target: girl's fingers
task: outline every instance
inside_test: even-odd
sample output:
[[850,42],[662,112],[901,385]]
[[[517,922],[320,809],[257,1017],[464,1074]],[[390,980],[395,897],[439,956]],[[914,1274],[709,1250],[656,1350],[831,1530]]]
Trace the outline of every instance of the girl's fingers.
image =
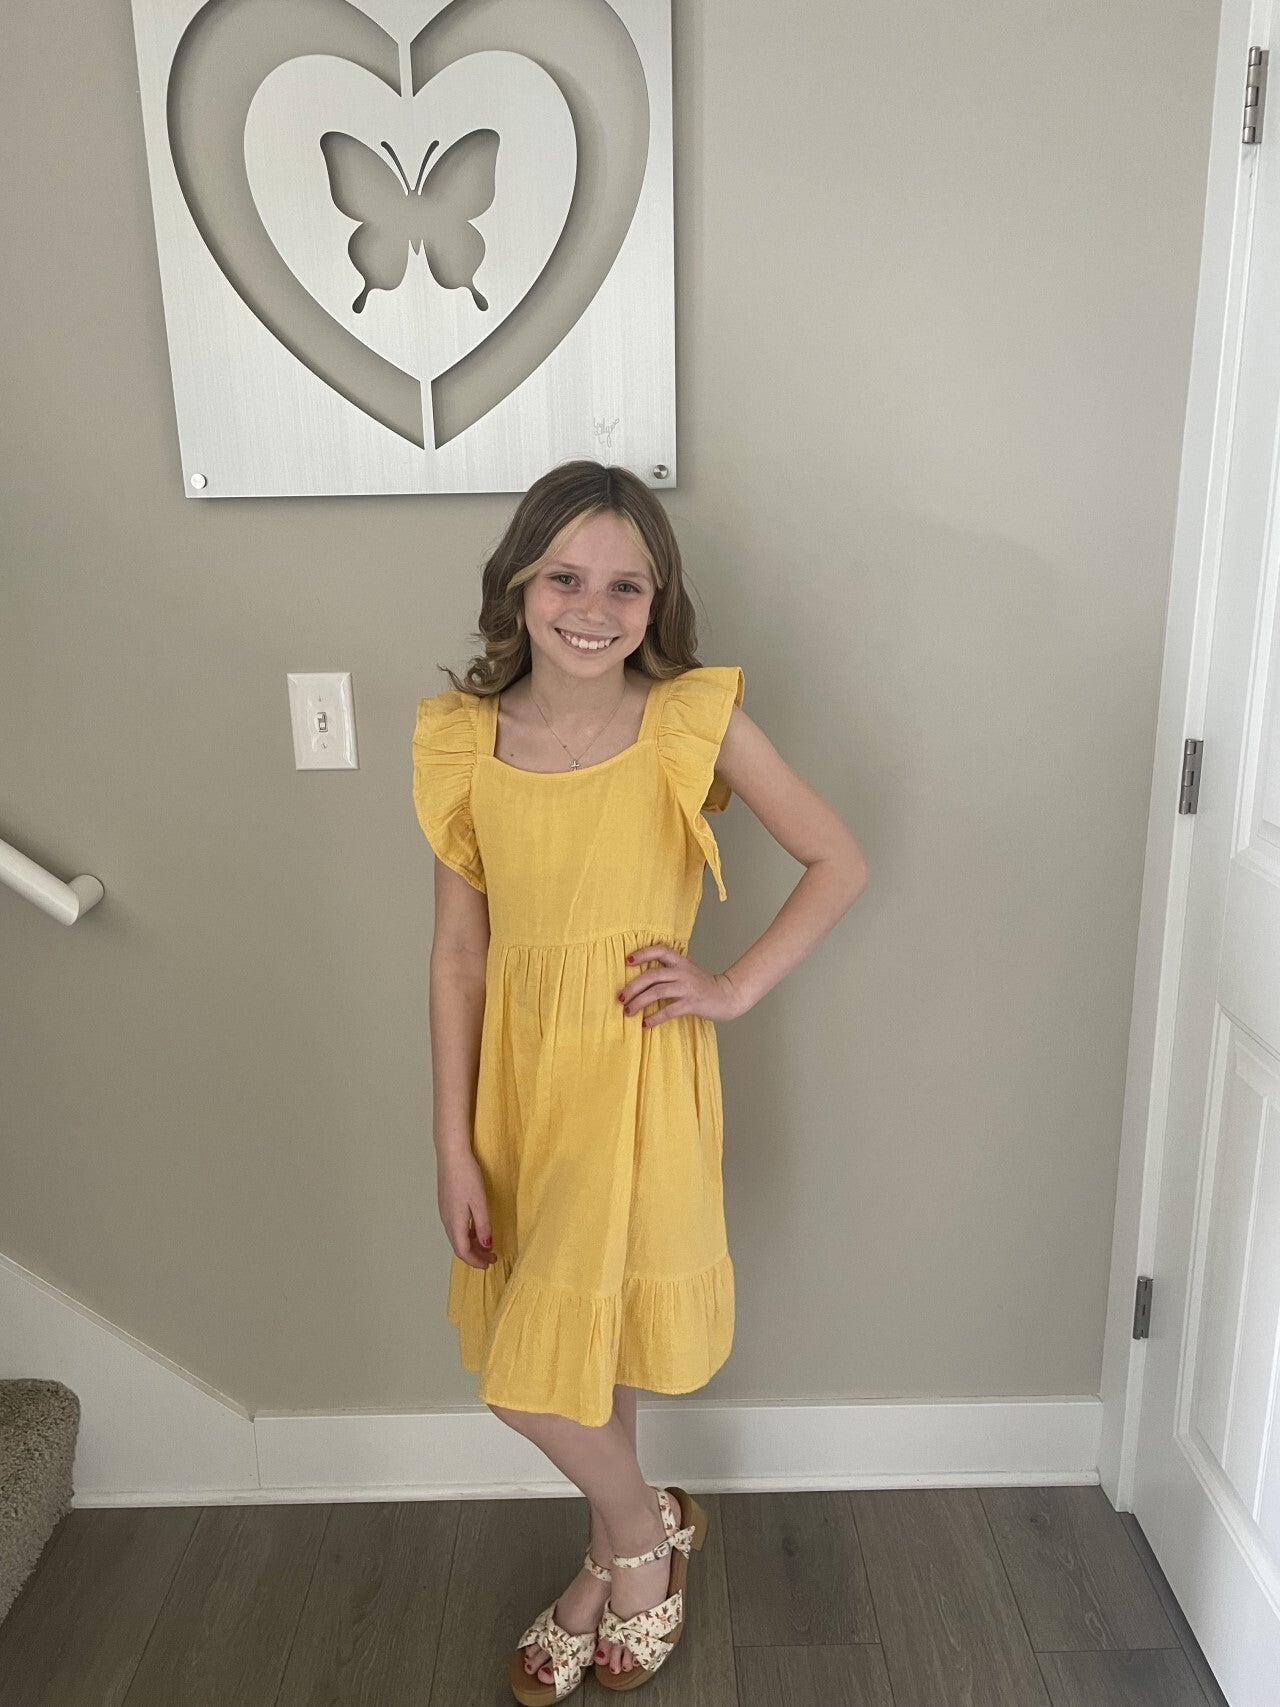
[[[682,968],[687,962],[687,957],[666,944],[658,943],[633,949],[625,958],[629,967],[644,961],[659,961],[659,968],[650,968],[634,977],[617,995],[629,1017],[638,1005],[647,1005],[664,992],[669,993],[671,985],[679,980]],[[638,1000],[642,995],[645,999],[643,1003]]]
[[472,1226],[469,1236],[472,1250],[478,1253],[477,1267],[488,1267],[497,1257],[492,1248],[492,1238],[487,1220],[483,1218],[479,1223]]
[[692,1010],[677,1003],[673,1003],[653,1014],[645,1017],[642,1021],[643,1026],[651,1028],[671,1018],[679,1017]]
[[[492,1248],[491,1241],[488,1245],[482,1241],[479,1230],[474,1226],[474,1217],[469,1213],[467,1222],[459,1235],[450,1229],[450,1241],[457,1255],[470,1266],[483,1269],[489,1267],[496,1259],[496,1253]],[[486,1220],[483,1225],[484,1236],[492,1238]]]
[[666,944],[656,944],[632,950],[626,957],[626,965],[637,966],[643,962],[656,960],[668,967],[675,967],[688,958]]
[[678,980],[668,978],[651,982],[647,982],[642,986],[624,991],[622,1001],[624,1014],[628,1017],[633,1017],[643,1008],[657,1001],[675,999],[683,993]]

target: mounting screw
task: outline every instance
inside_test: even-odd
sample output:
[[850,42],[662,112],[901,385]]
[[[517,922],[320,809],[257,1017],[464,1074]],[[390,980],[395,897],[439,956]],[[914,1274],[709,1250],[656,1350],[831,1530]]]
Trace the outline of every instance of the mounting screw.
[[197,472],[190,475],[190,485],[196,489],[203,489],[207,484],[206,476],[202,473]]
[[662,464],[658,464],[653,467],[652,472],[654,478],[659,479],[663,479],[667,477],[669,472],[667,465]]

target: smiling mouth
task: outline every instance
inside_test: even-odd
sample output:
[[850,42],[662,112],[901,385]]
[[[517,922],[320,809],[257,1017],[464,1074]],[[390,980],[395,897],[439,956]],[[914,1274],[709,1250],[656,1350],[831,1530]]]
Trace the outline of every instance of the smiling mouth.
[[554,631],[574,649],[588,652],[605,650],[618,638],[617,636],[603,637],[575,636],[572,631],[566,631],[557,627]]

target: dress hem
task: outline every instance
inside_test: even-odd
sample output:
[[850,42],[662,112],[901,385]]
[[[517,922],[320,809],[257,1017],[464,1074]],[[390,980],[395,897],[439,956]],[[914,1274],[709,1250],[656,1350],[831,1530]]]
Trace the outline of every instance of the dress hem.
[[673,1396],[703,1388],[730,1355],[734,1331],[734,1274],[728,1250],[699,1272],[677,1276],[629,1274],[616,1294],[583,1294],[527,1274],[501,1259],[481,1272],[461,1263],[455,1264],[446,1313],[458,1330],[461,1367],[480,1376],[479,1395],[482,1402],[533,1413],[562,1415],[589,1426],[604,1426],[613,1412],[613,1385],[620,1384]]
[[[615,1377],[614,1385],[623,1385],[668,1396],[681,1396],[698,1391],[705,1386],[724,1364],[730,1355],[731,1346],[702,1378],[690,1385],[672,1386],[659,1385],[655,1380],[622,1379],[620,1374]],[[480,1382],[476,1396],[484,1403],[527,1413],[565,1416],[564,1411],[511,1398],[501,1397]],[[612,1414],[612,1406],[609,1414],[602,1418],[568,1417],[586,1426],[601,1427],[607,1424]],[[481,1366],[469,1364],[464,1360],[461,1366],[469,1372],[478,1374]]]

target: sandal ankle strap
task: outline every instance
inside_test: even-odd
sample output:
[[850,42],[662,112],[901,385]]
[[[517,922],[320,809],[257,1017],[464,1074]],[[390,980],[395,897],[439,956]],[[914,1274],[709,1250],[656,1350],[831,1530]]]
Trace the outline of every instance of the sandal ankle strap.
[[664,1557],[675,1547],[690,1557],[693,1537],[695,1532],[692,1525],[678,1529],[665,1488],[659,1488],[657,1492],[662,1518],[667,1534],[655,1547],[635,1556],[613,1556],[611,1562],[614,1567],[635,1567]]
[[584,1559],[584,1567],[601,1581],[612,1582],[612,1575],[610,1570],[598,1564],[593,1557],[588,1546]]

